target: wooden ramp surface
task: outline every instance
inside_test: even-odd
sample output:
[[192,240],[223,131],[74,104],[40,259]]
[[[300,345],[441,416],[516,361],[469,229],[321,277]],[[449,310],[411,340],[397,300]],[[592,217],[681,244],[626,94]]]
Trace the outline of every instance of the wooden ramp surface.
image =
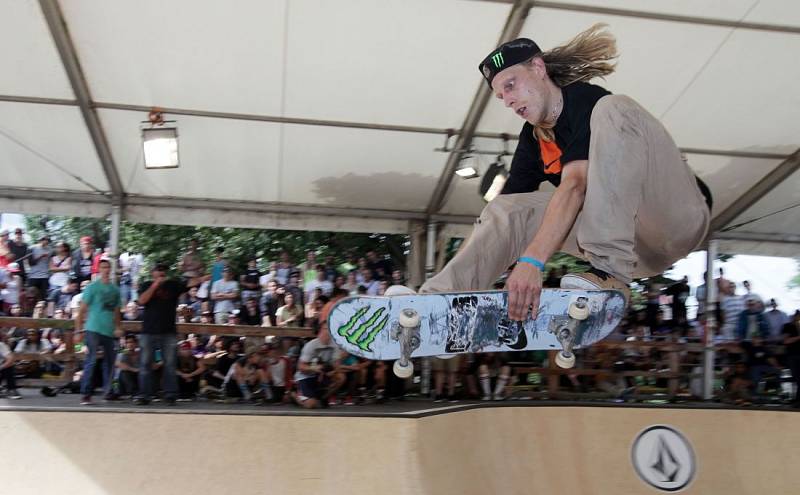
[[71,495],[110,494],[321,494],[529,494],[533,493],[604,494],[658,493],[639,478],[632,464],[631,447],[638,434],[652,425],[667,424],[679,430],[689,442],[697,459],[695,477],[683,492],[702,494],[796,494],[797,478],[794,471],[800,458],[800,413],[788,411],[762,411],[596,407],[505,407],[472,408],[428,417],[403,418],[188,414],[144,414],[113,412],[0,411],[0,437],[5,455],[0,467],[2,493]]

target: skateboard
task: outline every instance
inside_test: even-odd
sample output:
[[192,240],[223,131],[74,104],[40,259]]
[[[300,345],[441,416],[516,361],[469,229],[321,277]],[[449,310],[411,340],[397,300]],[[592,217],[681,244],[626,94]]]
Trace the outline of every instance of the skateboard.
[[433,356],[448,357],[457,354],[560,349],[555,361],[560,367],[571,368],[575,362],[574,349],[588,346],[604,338],[616,328],[625,313],[625,300],[622,292],[611,290],[542,289],[537,318],[519,322],[509,320],[507,313],[508,293],[504,291],[410,294],[387,296],[362,296],[345,298],[334,304],[329,316],[329,327],[333,341],[346,352],[372,360],[395,360],[393,370],[400,378],[413,375],[412,358]]

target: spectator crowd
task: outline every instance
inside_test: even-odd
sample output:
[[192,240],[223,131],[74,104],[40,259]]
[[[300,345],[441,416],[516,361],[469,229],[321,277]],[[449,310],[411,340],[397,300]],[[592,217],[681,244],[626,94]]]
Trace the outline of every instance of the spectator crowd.
[[[224,247],[215,247],[213,261],[205,265],[200,244],[192,239],[180,259],[145,268],[143,255],[124,253],[116,261],[116,277],[111,277],[112,264],[107,249],[97,249],[91,237],[82,237],[76,250],[45,235],[29,246],[21,229],[16,229],[11,240],[9,231],[0,233],[0,311],[2,315],[75,320],[74,347],[84,364],[65,388],[81,394],[83,404],[91,404],[97,388],[108,401],[129,397],[142,406],[159,399],[171,404],[200,397],[229,401],[292,402],[311,408],[404,396],[406,383],[394,377],[383,362],[371,362],[343,352],[332,345],[326,324],[326,304],[333,299],[359,294],[382,295],[390,285],[406,285],[404,273],[374,251],[318,260],[316,250],[308,250],[304,261],[296,264],[284,250],[274,262],[252,256],[243,267],[228,262]],[[711,337],[723,349],[717,362],[723,377],[720,387],[726,400],[746,405],[773,380],[780,386],[800,377],[800,314],[786,315],[775,300],[763,301],[746,280],[740,286],[720,273],[715,282],[721,299],[715,313],[719,331]],[[695,288],[696,314],[691,315],[686,303],[693,291],[685,279],[662,286],[652,282],[640,290],[641,308],[632,309],[608,341],[634,342],[703,342],[708,314],[705,309],[706,285]],[[434,401],[455,400],[459,397],[502,400],[510,393],[509,386],[531,380],[529,376],[515,373],[514,362],[545,363],[545,353],[497,353],[460,356],[432,362]],[[55,356],[66,351],[62,330],[4,328],[0,332],[0,376],[6,397],[19,398],[15,380],[60,374],[64,367]],[[578,367],[623,371],[660,369],[666,358],[656,347],[609,350],[599,346],[580,351]],[[185,340],[177,340],[176,323],[313,328],[317,337],[310,340],[269,337],[263,341],[220,335],[189,334]],[[602,390],[624,398],[648,383],[631,377],[599,374],[562,376],[564,384],[579,391]],[[557,287],[567,268],[550,269],[544,287]],[[141,321],[141,333],[121,334],[120,321]],[[683,353],[681,366],[697,366],[690,353]],[[697,379],[688,379],[683,385],[697,395]],[[29,354],[50,355],[53,359],[24,359]]]

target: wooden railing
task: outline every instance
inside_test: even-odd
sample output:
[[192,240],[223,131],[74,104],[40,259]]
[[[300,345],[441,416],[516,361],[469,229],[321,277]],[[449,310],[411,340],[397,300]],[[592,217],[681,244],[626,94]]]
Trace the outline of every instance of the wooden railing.
[[[16,354],[17,360],[44,361],[56,361],[64,364],[64,369],[60,376],[41,380],[20,380],[21,385],[37,386],[44,382],[53,381],[62,381],[72,376],[75,371],[78,359],[75,351],[74,321],[63,319],[36,319],[24,317],[0,317],[0,331],[4,331],[10,328],[39,329],[44,328],[59,329],[63,331],[64,352],[56,354],[50,353],[39,354],[23,353]],[[177,331],[178,335],[198,334],[205,335],[232,336],[263,339],[268,336],[299,338],[307,338],[312,337],[316,334],[312,328],[304,327],[263,327],[240,325],[225,325],[190,323],[177,323]],[[123,321],[120,326],[124,333],[140,333],[142,321]]]
[[[548,351],[548,365],[544,367],[524,362],[511,362],[514,374],[537,373],[546,379],[547,396],[555,398],[570,396],[560,386],[562,376],[601,376],[613,379],[628,377],[658,378],[667,380],[666,395],[673,399],[679,392],[681,381],[695,377],[687,367],[695,368],[701,360],[688,364],[681,359],[682,354],[702,354],[705,349],[702,344],[655,341],[628,341],[622,342],[602,341],[580,352],[596,355],[603,352],[621,352],[627,350],[649,351],[656,350],[666,355],[666,365],[660,369],[614,370],[607,367],[586,367],[567,369],[559,368],[555,363],[556,350]],[[64,331],[63,338],[67,351],[59,354],[16,354],[20,360],[53,360],[64,363],[64,371],[58,380],[71,377],[78,361],[74,349],[74,324],[73,320],[37,319],[21,317],[0,317],[0,329],[15,328],[56,328]],[[306,338],[315,336],[312,328],[261,327],[238,325],[224,325],[189,323],[178,323],[177,333],[183,335],[191,334],[233,336],[262,339],[267,336]],[[125,321],[120,324],[124,333],[140,333],[141,321]],[[742,351],[736,343],[714,345],[715,351],[724,350],[736,353]],[[22,380],[22,385],[38,385],[42,380],[30,381]],[[597,364],[579,358],[579,367],[582,363]],[[782,346],[773,346],[778,353],[783,350]]]

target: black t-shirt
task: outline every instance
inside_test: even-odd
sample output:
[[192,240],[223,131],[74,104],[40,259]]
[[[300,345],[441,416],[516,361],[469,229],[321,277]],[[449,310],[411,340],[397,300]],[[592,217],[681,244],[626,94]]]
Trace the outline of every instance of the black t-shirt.
[[260,311],[262,315],[269,316],[272,326],[276,326],[276,312],[281,306],[279,297],[273,293],[265,292],[262,296],[260,303]]
[[[380,277],[390,277],[393,271],[393,267],[390,261],[385,259],[379,259],[375,261],[368,261],[367,266],[373,273],[373,278],[377,279]],[[381,275],[380,271],[384,272]]]
[[84,256],[83,252],[78,248],[73,255],[73,262],[74,276],[80,282],[91,279],[91,273],[94,257],[93,253],[88,256]]
[[[7,246],[9,250],[13,253],[18,264],[20,272],[20,276],[24,278],[25,276],[25,268],[24,259],[29,253],[29,248],[27,243],[18,244],[14,241],[8,241]],[[28,263],[31,263],[30,259]]]
[[527,122],[523,126],[512,162],[509,176],[501,194],[526,193],[538,190],[540,183],[549,180],[555,187],[560,184],[562,165],[577,160],[587,160],[589,155],[590,129],[590,117],[594,107],[599,99],[611,93],[601,87],[587,83],[578,82],[562,87],[563,109],[553,129],[556,139],[554,143],[540,143],[534,134],[533,125]]
[[226,354],[217,358],[215,368],[218,372],[224,376],[226,376],[231,367],[240,357],[237,355],[231,356],[230,354]]
[[246,325],[251,325],[256,326],[261,325],[262,321],[261,315],[259,310],[260,309],[256,308],[254,313],[250,313],[246,307],[242,307],[240,314],[240,318],[241,324]]
[[[245,282],[250,283],[258,284],[260,280],[262,274],[257,268],[251,269],[247,268],[243,274]],[[244,289],[247,290],[256,290],[254,289]]]
[[[510,173],[501,194],[527,193],[538,190],[541,182],[548,181],[558,188],[561,178],[562,166],[577,160],[588,160],[590,139],[590,118],[594,107],[601,98],[612,93],[602,87],[582,82],[576,82],[562,88],[563,109],[553,129],[556,141],[552,143],[540,142],[533,132],[534,126],[527,122],[523,125],[511,165]],[[712,205],[712,197],[709,189],[700,179],[695,178],[710,210]]]
[[[149,334],[161,334],[176,333],[176,311],[178,302],[180,295],[188,290],[186,286],[182,281],[170,280],[166,280],[158,287],[153,295],[150,299],[144,306],[142,332]],[[152,285],[152,281],[147,281],[139,288],[139,293],[142,294]]]
[[666,295],[672,296],[672,301],[673,319],[677,319],[679,316],[686,318],[686,300],[690,294],[690,287],[685,283],[681,281],[672,285],[665,290]]
[[[784,337],[797,337],[800,333],[800,326],[793,322],[791,322],[784,325],[782,329],[782,333]],[[800,341],[792,343],[786,346],[786,356],[800,356]]]

